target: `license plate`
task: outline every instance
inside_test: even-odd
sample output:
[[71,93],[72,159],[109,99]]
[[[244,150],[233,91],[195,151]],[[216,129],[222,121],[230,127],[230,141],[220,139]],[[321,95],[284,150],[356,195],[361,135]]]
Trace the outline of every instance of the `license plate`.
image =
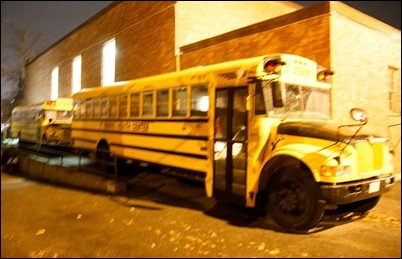
[[371,183],[369,185],[369,193],[371,193],[378,192],[380,189],[380,181],[375,182]]

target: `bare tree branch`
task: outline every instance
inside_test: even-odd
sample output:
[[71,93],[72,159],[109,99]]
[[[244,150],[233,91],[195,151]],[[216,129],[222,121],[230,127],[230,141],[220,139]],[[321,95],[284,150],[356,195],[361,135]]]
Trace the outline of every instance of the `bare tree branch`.
[[41,37],[41,33],[36,32],[28,23],[23,23],[19,25],[14,24],[8,17],[2,16],[1,19],[2,34],[1,43],[1,75],[2,85],[1,90],[2,102],[11,104],[9,105],[15,104],[17,100],[23,96],[25,86],[26,68],[26,63],[41,51],[39,44]]

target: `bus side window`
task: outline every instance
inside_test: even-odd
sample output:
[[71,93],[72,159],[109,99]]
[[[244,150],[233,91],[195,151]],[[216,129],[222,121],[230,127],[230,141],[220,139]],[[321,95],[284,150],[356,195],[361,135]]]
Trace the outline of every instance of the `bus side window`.
[[94,113],[93,117],[96,118],[100,118],[101,116],[101,99],[97,98],[94,98],[93,101],[94,112],[92,113]]
[[139,93],[131,93],[130,96],[130,117],[138,117],[139,115],[139,109],[140,103],[139,99],[140,99]]
[[153,97],[154,93],[152,92],[144,92],[142,102],[143,100],[142,107],[143,107],[142,116],[152,116],[153,114],[153,106],[154,108]]
[[127,106],[128,96],[126,95],[120,95],[119,98],[119,117],[122,118],[126,118],[127,116]]
[[118,116],[118,105],[117,96],[111,96],[110,99],[110,117],[113,118],[117,118]]
[[169,104],[168,106],[169,98],[169,91],[168,89],[164,89],[162,90],[158,90],[157,93],[157,116],[168,116],[168,112]]
[[206,116],[209,109],[209,105],[208,86],[206,85],[200,85],[198,86],[192,86],[191,89],[191,116]]
[[73,115],[75,118],[79,118],[80,116],[80,108],[79,110],[80,104],[80,100],[74,100],[73,111]]
[[182,87],[174,88],[172,91],[172,115],[175,116],[186,116],[187,114],[187,87],[186,86]]
[[79,118],[80,116],[80,100],[74,100],[73,107],[73,112],[72,114],[74,118]]
[[87,99],[86,102],[86,118],[92,118],[93,116],[93,100],[91,99]]
[[101,117],[104,118],[108,118],[110,113],[110,105],[109,98],[107,97],[105,97],[101,99]]

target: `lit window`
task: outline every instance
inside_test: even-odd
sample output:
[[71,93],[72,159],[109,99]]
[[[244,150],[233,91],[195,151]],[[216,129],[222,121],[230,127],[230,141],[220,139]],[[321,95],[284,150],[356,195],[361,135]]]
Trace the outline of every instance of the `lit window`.
[[72,64],[72,93],[75,93],[81,90],[81,73],[82,59],[80,54],[79,56],[75,57]]
[[115,42],[114,38],[106,43],[105,44],[103,48],[102,72],[102,86],[109,85],[115,82],[115,55],[116,53]]
[[51,76],[51,100],[56,100],[58,97],[58,90],[59,72],[59,67],[54,67],[56,68],[53,68]]

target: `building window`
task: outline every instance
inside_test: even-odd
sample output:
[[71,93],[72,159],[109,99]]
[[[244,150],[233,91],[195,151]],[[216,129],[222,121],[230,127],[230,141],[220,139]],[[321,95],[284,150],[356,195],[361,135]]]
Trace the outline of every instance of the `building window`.
[[389,99],[390,111],[394,113],[400,113],[401,111],[401,98],[400,77],[400,69],[393,67],[389,67],[388,72],[389,70]]
[[72,64],[72,92],[73,94],[81,90],[81,72],[82,60],[81,55],[79,55],[75,57]]
[[51,76],[51,100],[56,100],[58,97],[58,91],[59,71],[59,67],[54,67],[56,68],[53,68]]
[[102,85],[104,86],[109,85],[115,82],[115,56],[116,52],[115,39],[112,39],[104,44],[103,50],[102,69]]

